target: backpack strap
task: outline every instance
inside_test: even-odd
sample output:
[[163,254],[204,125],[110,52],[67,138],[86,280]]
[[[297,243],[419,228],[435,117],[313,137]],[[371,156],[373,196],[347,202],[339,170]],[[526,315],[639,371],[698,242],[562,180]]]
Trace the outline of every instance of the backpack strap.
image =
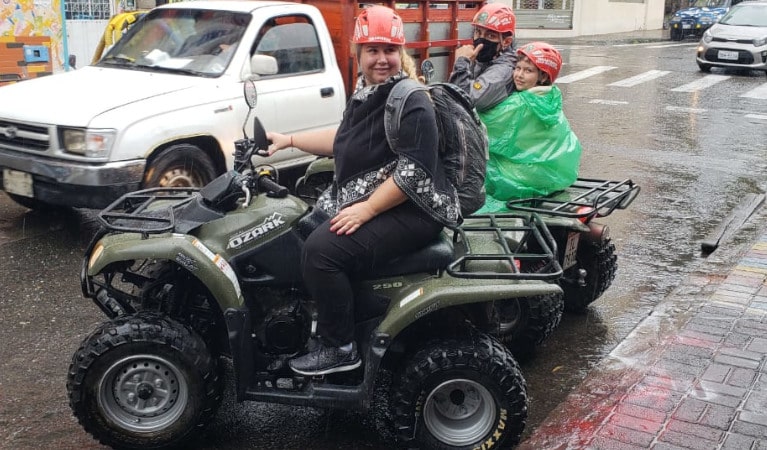
[[428,87],[410,78],[405,78],[394,85],[387,98],[384,120],[386,139],[393,152],[398,148],[399,128],[403,107],[408,97],[414,92],[419,90],[424,91],[428,90]]

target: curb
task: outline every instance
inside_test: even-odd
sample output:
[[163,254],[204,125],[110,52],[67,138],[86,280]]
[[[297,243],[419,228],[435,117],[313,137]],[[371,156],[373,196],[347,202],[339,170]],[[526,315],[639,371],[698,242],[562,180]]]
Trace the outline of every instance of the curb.
[[524,450],[555,449],[605,449],[674,448],[728,449],[767,448],[767,297],[767,233],[763,233],[722,281],[706,275],[692,275],[646,318],[589,374],[584,382],[560,404],[519,448]]

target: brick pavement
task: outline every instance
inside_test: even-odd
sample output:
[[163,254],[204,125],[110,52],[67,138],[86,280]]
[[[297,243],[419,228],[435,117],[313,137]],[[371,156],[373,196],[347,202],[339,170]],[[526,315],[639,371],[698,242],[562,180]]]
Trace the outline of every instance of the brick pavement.
[[586,379],[517,449],[523,450],[563,449],[586,449],[625,450],[651,448],[659,450],[698,449],[767,450],[767,232],[757,240],[720,283],[704,295],[689,284],[678,288],[641,323]]

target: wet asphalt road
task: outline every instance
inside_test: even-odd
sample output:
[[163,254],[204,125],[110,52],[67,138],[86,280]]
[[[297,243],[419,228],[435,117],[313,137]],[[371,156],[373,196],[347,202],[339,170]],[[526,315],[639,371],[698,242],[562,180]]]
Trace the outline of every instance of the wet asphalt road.
[[[610,225],[619,256],[620,271],[610,290],[583,315],[566,315],[551,339],[540,348],[535,358],[522,364],[531,397],[529,430],[534,428],[611,348],[615,347],[670,290],[703,263],[698,242],[718,225],[746,193],[761,193],[767,189],[767,117],[767,99],[741,96],[767,83],[764,73],[713,72],[729,78],[703,90],[678,89],[703,78],[694,63],[694,42],[671,46],[648,44],[619,46],[561,43],[565,64],[562,75],[575,74],[599,65],[613,68],[584,79],[560,85],[564,96],[566,113],[584,148],[581,176],[612,179],[631,178],[643,187],[640,196],[628,211],[620,211],[601,221]],[[65,381],[69,361],[82,337],[102,320],[97,308],[80,296],[79,271],[83,252],[95,227],[94,211],[81,210],[52,214],[28,212],[0,194],[0,419],[0,448],[18,449],[47,448],[101,448],[76,424],[67,405]],[[207,435],[194,447],[201,449],[316,449],[389,448],[386,438],[376,434],[374,421],[356,413],[253,403],[235,404],[230,391]],[[748,240],[765,219],[761,210],[729,244],[736,246]],[[651,70],[668,71],[663,77],[632,86],[609,86]],[[706,267],[729,264],[732,252],[714,252]]]

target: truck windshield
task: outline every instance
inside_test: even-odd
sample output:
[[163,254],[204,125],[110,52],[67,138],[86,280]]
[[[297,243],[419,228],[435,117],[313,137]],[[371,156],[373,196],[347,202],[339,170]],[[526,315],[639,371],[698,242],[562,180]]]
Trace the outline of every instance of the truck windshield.
[[252,17],[246,13],[192,9],[157,9],[150,12],[132,27],[104,56],[99,62],[100,66],[117,65],[145,70],[172,71],[186,74],[215,77],[221,75],[228,65]]

